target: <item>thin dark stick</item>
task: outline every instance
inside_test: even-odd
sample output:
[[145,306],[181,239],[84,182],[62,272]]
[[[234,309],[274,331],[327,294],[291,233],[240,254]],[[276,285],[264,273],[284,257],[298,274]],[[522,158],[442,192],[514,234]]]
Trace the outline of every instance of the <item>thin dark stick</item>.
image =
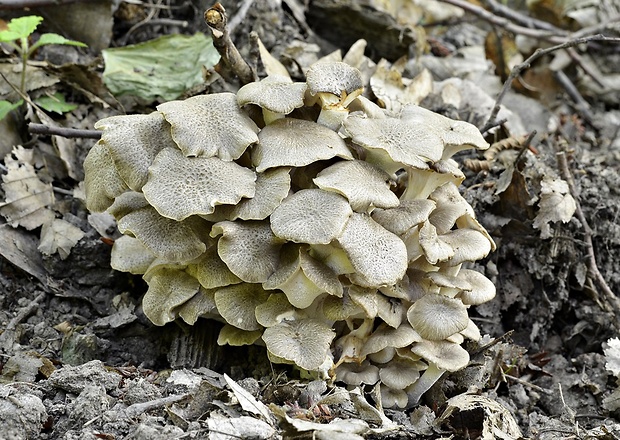
[[581,95],[575,86],[565,73],[561,70],[554,72],[554,77],[558,83],[562,86],[572,100],[574,101],[576,110],[581,116],[585,120],[591,125],[593,124],[593,115],[589,104]]
[[517,156],[514,161],[514,168],[516,169],[517,166],[521,158],[525,152],[529,147],[534,137],[536,136],[537,132],[536,130],[533,130],[527,137],[523,143],[519,152]]
[[558,50],[576,46],[585,43],[592,41],[620,41],[620,39],[607,37],[603,35],[599,34],[567,41],[561,44],[546,48],[539,48],[528,58],[522,63],[514,67],[504,84],[489,118],[481,130],[483,133],[489,130],[487,127],[493,126],[496,117],[500,110],[502,101],[509,90],[510,90],[513,80],[517,78],[523,70],[529,68],[534,61],[543,56]]
[[619,325],[618,320],[620,317],[620,299],[613,292],[602,275],[597,265],[592,236],[592,231],[580,205],[575,186],[573,177],[570,171],[566,157],[565,151],[558,151],[556,154],[558,165],[562,178],[567,182],[570,193],[575,200],[576,204],[576,208],[575,213],[583,228],[584,234],[584,242],[586,243],[588,262],[587,260],[588,271],[593,280],[598,286],[600,290],[604,295],[606,302],[616,318],[616,324]]
[[55,5],[75,3],[82,2],[87,2],[84,0],[0,0],[0,10],[11,9],[20,9],[33,8],[37,7]]
[[242,57],[235,46],[230,37],[227,25],[227,15],[225,9],[220,3],[216,3],[215,5],[206,11],[204,15],[205,21],[211,30],[213,37],[213,44],[222,58],[216,67],[216,71],[221,63],[238,77],[240,81],[243,85],[253,82],[257,80],[255,74],[247,63]]
[[53,127],[42,124],[30,123],[28,126],[28,131],[33,134],[48,135],[55,135],[67,138],[80,138],[101,139],[101,132],[96,130],[87,130],[67,128],[57,127]]
[[565,31],[547,22],[522,14],[517,11],[494,0],[484,0],[483,3],[495,14],[506,18],[528,28],[552,31],[559,35],[565,33]]

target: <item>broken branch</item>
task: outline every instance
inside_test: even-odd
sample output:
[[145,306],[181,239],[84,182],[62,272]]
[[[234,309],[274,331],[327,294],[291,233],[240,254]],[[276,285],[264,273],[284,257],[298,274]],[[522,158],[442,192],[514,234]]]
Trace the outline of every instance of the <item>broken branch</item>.
[[48,126],[43,124],[31,123],[28,126],[28,133],[44,135],[55,135],[67,138],[82,138],[101,139],[101,132],[96,130],[89,130],[55,127]]

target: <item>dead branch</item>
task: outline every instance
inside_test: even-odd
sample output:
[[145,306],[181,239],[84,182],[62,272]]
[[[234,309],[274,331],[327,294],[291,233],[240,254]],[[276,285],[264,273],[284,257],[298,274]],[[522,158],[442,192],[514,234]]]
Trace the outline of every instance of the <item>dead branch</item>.
[[13,9],[23,9],[54,5],[55,6],[62,4],[68,4],[82,2],[86,2],[86,0],[5,0],[0,2],[0,10]]
[[221,56],[221,60],[215,68],[218,73],[222,74],[224,68],[233,72],[239,79],[242,84],[247,84],[258,80],[257,76],[240,54],[230,37],[227,25],[228,18],[225,9],[220,3],[217,3],[205,12],[204,17],[206,23],[211,30],[213,37],[213,45]]
[[[558,50],[564,49],[593,41],[605,41],[616,42],[620,41],[618,38],[612,38],[599,34],[570,40],[560,44],[546,48],[539,48],[529,57],[522,63],[516,66],[512,69],[499,94],[494,107],[489,118],[486,123],[481,129],[482,134],[486,132],[495,125],[495,120],[500,110],[502,101],[512,85],[513,80],[517,78],[523,70],[528,69],[534,61],[543,56]],[[451,2],[455,0],[447,0]]]
[[42,124],[30,123],[28,126],[28,132],[33,134],[48,135],[55,135],[67,138],[80,138],[101,139],[101,132],[96,130],[87,130],[67,128],[57,127],[53,127]]
[[576,208],[575,213],[582,226],[584,235],[584,240],[587,250],[587,261],[588,273],[603,294],[605,302],[609,311],[613,312],[616,318],[616,325],[619,326],[620,316],[620,299],[613,292],[607,283],[600,271],[597,264],[592,236],[592,231],[580,205],[573,177],[570,171],[565,151],[557,151],[556,154],[558,165],[562,178],[567,182],[571,196],[573,197],[576,203]]
[[582,118],[592,126],[594,118],[589,104],[581,95],[574,84],[562,70],[554,71],[554,78],[562,87],[575,104],[575,108]]
[[178,402],[189,397],[191,394],[182,394],[180,395],[175,395],[159,398],[154,400],[141,403],[136,403],[131,405],[125,409],[125,415],[130,418],[136,417],[144,412],[160,407],[174,403]]
[[549,23],[520,13],[509,7],[494,0],[484,0],[483,2],[488,9],[495,14],[506,18],[528,28],[552,31],[560,35],[565,32],[561,29]]

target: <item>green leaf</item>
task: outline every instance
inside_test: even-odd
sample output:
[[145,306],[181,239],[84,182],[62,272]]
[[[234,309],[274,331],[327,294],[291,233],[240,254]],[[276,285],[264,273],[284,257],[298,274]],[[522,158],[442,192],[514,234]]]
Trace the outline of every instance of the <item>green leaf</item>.
[[26,38],[32,34],[37,27],[43,20],[43,18],[39,16],[27,16],[13,19],[7,24],[7,30],[0,32],[0,42],[5,42],[14,41],[21,38]]
[[41,46],[50,44],[67,45],[83,47],[87,47],[87,45],[81,42],[67,39],[59,34],[51,33],[44,33],[39,39],[31,48],[30,51],[31,52]]
[[103,77],[105,83],[109,90],[116,96],[127,95],[133,95],[150,102],[157,100],[168,101],[176,99],[187,90],[194,86],[203,82],[202,73],[203,65],[210,69],[219,59],[219,55],[213,46],[211,38],[207,37],[203,34],[199,33],[192,36],[182,35],[170,35],[132,46],[104,50],[103,55],[105,66]]
[[58,114],[62,114],[73,110],[77,108],[77,104],[67,103],[64,96],[61,93],[57,92],[51,96],[43,96],[33,101],[42,108],[50,112],[54,112]]
[[5,100],[1,100],[3,101],[0,101],[0,120],[4,119],[11,111],[16,109],[20,107],[23,103],[23,100],[19,100],[18,102],[14,103]]

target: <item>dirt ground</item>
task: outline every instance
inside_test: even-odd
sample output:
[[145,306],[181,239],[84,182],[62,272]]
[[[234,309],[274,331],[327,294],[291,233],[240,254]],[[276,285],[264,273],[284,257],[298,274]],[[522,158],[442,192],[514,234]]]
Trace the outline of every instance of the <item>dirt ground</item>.
[[[52,173],[46,177],[56,188],[55,210],[85,233],[66,259],[38,252],[39,231],[0,225],[0,439],[74,439],[287,438],[620,439],[620,394],[616,393],[620,350],[610,339],[620,337],[620,313],[614,293],[620,292],[620,86],[620,44],[593,42],[572,48],[610,82],[603,89],[576,62],[561,69],[584,102],[576,103],[549,68],[553,55],[543,57],[521,75],[503,102],[505,123],[486,132],[489,142],[501,141],[492,155],[464,152],[456,157],[468,177],[460,189],[499,248],[476,266],[497,285],[497,298],[470,313],[484,337],[480,343],[466,346],[472,356],[468,368],[447,376],[426,395],[422,405],[406,411],[374,410],[372,390],[364,398],[336,384],[307,380],[283,366],[270,364],[260,347],[217,347],[219,324],[201,319],[193,328],[176,322],[157,328],[142,313],[140,302],[147,288],[141,278],[109,269],[111,246],[100,234],[119,237],[112,224],[97,223],[73,192],[83,178],[81,162],[96,140],[79,138],[66,141],[76,156],[72,173]],[[455,107],[431,92],[420,104],[429,109],[483,127],[509,70],[496,69],[483,55],[492,56],[488,35],[504,30],[470,14],[442,18],[421,27],[400,23],[389,12],[396,2],[296,1],[257,0],[223,3],[231,17],[244,17],[235,25],[232,38],[247,58],[250,31],[256,31],[272,54],[294,67],[293,41],[304,55],[317,58],[340,48],[344,54],[359,37],[369,41],[366,55],[374,61],[410,56],[402,77],[412,78],[425,66],[437,83],[451,79],[462,90],[463,102]],[[90,90],[85,91],[75,76],[54,86],[80,105],[54,122],[62,127],[92,129],[97,120],[122,111],[101,89],[102,62],[96,52],[108,46],[124,46],[171,33],[209,32],[201,15],[210,2],[159,2],[160,10],[126,3],[117,8],[104,0],[97,20],[110,29],[90,42],[91,52],[62,45],[42,51],[36,57],[52,64],[88,66]],[[22,126],[17,132],[23,144],[38,151],[38,164],[59,162],[51,136],[29,136]],[[51,30],[79,40],[89,35],[62,23],[56,6],[30,10],[43,16]],[[577,209],[562,221],[558,212],[572,190]],[[549,186],[560,181],[572,184],[552,193],[561,200],[546,206]],[[144,112],[150,106],[125,98],[122,103],[126,112]],[[237,83],[215,82],[209,90],[235,90]],[[22,9],[0,9],[5,19],[26,14]],[[537,135],[523,148],[525,138],[536,129]],[[553,45],[534,39],[534,48]]]

